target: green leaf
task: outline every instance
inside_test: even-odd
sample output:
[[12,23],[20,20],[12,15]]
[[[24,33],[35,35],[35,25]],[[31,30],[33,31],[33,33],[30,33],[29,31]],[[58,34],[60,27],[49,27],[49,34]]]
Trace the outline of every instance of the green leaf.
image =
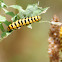
[[32,29],[32,25],[31,24],[26,26],[29,28]]
[[1,4],[0,7],[1,9]]
[[2,39],[5,35],[6,37],[6,32],[3,32],[1,35]]
[[25,15],[25,10],[23,10],[21,6],[17,5],[12,5],[8,7],[11,7],[18,10],[20,12],[18,14],[20,18],[25,18],[23,17],[27,15]]
[[7,32],[3,32],[1,35],[1,38],[5,38],[10,34],[12,33],[5,31]]
[[3,33],[5,31],[3,26],[1,22],[0,24],[0,28]]
[[21,6],[17,5],[14,5],[8,6],[16,9],[18,9],[19,13],[18,14],[20,18],[26,18],[27,17],[39,15],[45,13],[49,7],[45,8],[39,7],[38,4],[34,4],[32,5],[28,5],[26,9],[27,10],[23,10]]
[[1,2],[1,7],[4,8],[2,7],[7,7],[7,5],[5,3]]
[[45,13],[46,13],[46,12],[50,7],[43,8],[39,7],[39,8],[41,11],[39,15]]
[[0,43],[1,41],[2,40],[7,37],[7,36],[11,34],[11,32],[6,31],[2,33],[0,37]]
[[12,5],[8,7],[11,7],[15,9],[19,10],[19,12],[22,11],[20,12],[24,11],[21,6],[17,5]]
[[0,0],[0,2],[3,2],[3,0]]
[[0,22],[5,22],[6,20],[6,18],[5,17],[0,15]]
[[12,12],[8,12],[5,14],[7,14],[13,17],[14,16],[16,15]]
[[9,7],[2,1],[4,0],[0,0],[1,6],[0,4],[0,8],[7,7]]
[[7,7],[9,7],[2,1],[0,1],[1,3],[0,8]]
[[4,23],[7,27],[10,23],[11,24],[12,23],[6,20]]
[[14,17],[16,15],[12,12],[9,12],[9,11],[3,8],[2,8],[5,12],[6,14],[11,16]]
[[10,19],[14,22],[15,22],[15,21],[20,19],[20,17],[16,14],[15,16]]
[[[30,15],[31,17],[33,13],[37,10],[38,6],[37,4],[32,4],[34,5],[28,5],[25,11],[26,15],[30,17]],[[33,15],[34,16],[37,14]]]
[[40,7],[36,4],[32,4],[34,5],[28,5],[25,12],[28,18],[28,16],[31,17],[29,16],[34,16],[42,14],[46,12],[49,7],[45,8]]

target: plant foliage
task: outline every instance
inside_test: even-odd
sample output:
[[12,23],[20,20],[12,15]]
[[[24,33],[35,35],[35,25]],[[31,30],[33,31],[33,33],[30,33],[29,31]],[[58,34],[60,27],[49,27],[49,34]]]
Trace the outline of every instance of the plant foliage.
[[[21,6],[17,5],[12,5],[8,6],[1,0],[0,1],[0,8],[4,10],[2,11],[4,11],[6,15],[10,15],[12,18],[10,19],[14,22],[19,19],[28,17],[33,16],[40,15],[46,12],[49,7],[43,8],[38,6],[38,4],[36,4],[28,5],[26,9],[24,10]],[[11,22],[7,21],[6,17],[5,16],[1,16],[0,14],[0,28],[2,32],[0,40],[1,38],[1,41],[4,37],[5,38],[10,34],[12,33],[10,32],[9,32],[6,30],[4,28],[2,24],[4,23],[7,27]],[[10,12],[5,8],[10,8],[10,7],[18,10],[18,13],[16,14],[12,13],[14,12]],[[27,27],[32,29],[32,27],[33,26],[29,25]]]

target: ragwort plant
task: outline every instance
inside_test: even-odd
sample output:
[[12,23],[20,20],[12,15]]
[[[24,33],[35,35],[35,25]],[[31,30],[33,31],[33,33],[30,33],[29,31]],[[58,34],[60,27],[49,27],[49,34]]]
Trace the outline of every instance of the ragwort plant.
[[[9,20],[8,22],[5,16],[0,15],[0,28],[2,32],[0,39],[1,40],[5,38],[13,32],[13,29],[10,33],[7,29],[5,31],[3,24],[2,26],[3,22],[8,28],[9,24],[11,24],[13,22],[17,21],[17,20],[29,17],[37,16],[42,14],[46,12],[49,7],[43,8],[38,6],[40,5],[36,4],[28,5],[26,9],[24,11],[24,8],[23,10],[21,6],[17,5],[11,5],[9,6],[5,4],[2,0],[0,0],[0,8],[4,10],[2,11],[4,11],[6,15],[10,15],[11,17],[10,21],[11,19],[10,23]],[[18,13],[16,14],[12,13],[14,12],[10,12],[6,9],[9,8],[10,8],[10,7],[18,10]],[[25,26],[27,26],[27,27],[32,29],[32,28],[31,24]]]

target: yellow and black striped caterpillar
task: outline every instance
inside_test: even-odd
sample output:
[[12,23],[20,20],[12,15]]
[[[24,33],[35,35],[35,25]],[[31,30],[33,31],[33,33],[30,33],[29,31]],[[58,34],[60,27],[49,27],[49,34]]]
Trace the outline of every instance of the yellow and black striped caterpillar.
[[62,53],[62,27],[61,25],[59,33],[60,41],[60,49]]
[[11,31],[12,29],[16,29],[22,26],[28,25],[32,23],[40,20],[42,18],[39,16],[35,16],[33,17],[29,17],[21,19],[20,19],[16,21],[11,24],[9,24],[8,29],[8,31]]

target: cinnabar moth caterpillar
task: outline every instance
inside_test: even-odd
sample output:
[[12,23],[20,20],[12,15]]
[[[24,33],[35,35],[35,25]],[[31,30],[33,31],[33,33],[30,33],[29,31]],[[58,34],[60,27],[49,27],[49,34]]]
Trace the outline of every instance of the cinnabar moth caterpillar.
[[61,25],[59,33],[60,41],[60,49],[62,53],[62,27]]
[[42,18],[39,16],[35,16],[33,17],[29,17],[21,19],[20,19],[16,21],[11,24],[9,24],[8,29],[8,31],[11,31],[13,29],[19,28],[19,27],[31,24],[32,23],[40,20]]

